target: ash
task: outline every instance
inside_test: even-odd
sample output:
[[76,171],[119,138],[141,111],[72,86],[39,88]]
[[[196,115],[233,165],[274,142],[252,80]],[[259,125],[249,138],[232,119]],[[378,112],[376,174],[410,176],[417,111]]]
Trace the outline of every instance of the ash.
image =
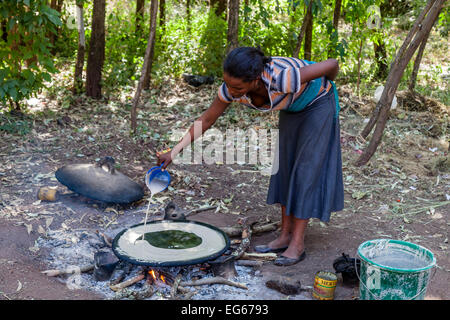
[[[49,269],[65,270],[94,264],[94,255],[98,250],[111,250],[95,231],[84,229],[72,230],[65,229],[61,230],[49,230],[45,237],[40,237],[35,244],[46,252],[44,260]],[[177,299],[182,299],[188,295],[186,299],[197,300],[274,300],[283,299],[310,300],[305,292],[295,296],[287,296],[266,287],[264,277],[260,271],[251,267],[240,266],[236,265],[237,276],[228,280],[245,285],[248,290],[222,284],[213,284],[198,286],[186,286],[185,288],[190,290],[190,294],[177,294]],[[72,290],[86,290],[102,295],[107,299],[118,299],[122,300],[135,299],[142,299],[139,295],[148,285],[148,280],[142,280],[117,292],[110,289],[110,281],[96,281],[92,271],[84,273],[76,272],[70,275],[58,276],[57,279]],[[214,275],[200,265],[191,265],[191,266],[162,268],[166,274],[175,275],[182,273],[181,281],[191,281],[196,279],[213,277]],[[145,300],[157,300],[174,299],[171,295],[172,285],[164,283],[158,279],[153,284],[154,293]],[[122,282],[142,274],[143,268],[139,266],[133,266]],[[123,229],[113,230],[106,235],[112,238]]]

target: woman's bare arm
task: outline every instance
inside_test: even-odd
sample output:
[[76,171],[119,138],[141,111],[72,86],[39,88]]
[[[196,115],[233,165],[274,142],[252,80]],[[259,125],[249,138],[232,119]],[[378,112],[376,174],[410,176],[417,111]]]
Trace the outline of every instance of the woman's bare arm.
[[309,65],[300,69],[301,84],[315,79],[324,76],[328,79],[333,81],[336,77],[339,70],[339,62],[335,59],[330,59],[310,65]]
[[176,146],[168,153],[158,155],[158,165],[164,162],[163,168],[166,168],[179,152],[181,152],[185,147],[189,145],[196,139],[203,134],[206,130],[210,128],[223,113],[229,104],[222,101],[216,96],[215,100],[211,104],[209,108],[196,120],[189,130]]

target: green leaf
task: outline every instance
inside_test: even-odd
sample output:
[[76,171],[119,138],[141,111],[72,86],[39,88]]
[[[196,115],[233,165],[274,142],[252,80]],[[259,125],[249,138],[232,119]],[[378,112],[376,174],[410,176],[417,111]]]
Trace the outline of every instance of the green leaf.
[[9,89],[8,92],[9,96],[15,101],[17,101],[16,98],[17,100],[17,95],[18,95],[17,91],[15,87],[13,87]]
[[51,81],[51,75],[48,73],[45,72],[43,73],[42,74],[43,79],[49,82]]

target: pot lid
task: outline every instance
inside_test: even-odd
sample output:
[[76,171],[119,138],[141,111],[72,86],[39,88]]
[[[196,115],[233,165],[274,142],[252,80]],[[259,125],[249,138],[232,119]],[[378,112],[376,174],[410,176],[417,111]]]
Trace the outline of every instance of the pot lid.
[[109,203],[115,203],[124,204],[133,202],[139,200],[145,195],[142,187],[131,179],[114,168],[114,159],[111,157],[105,157],[96,164],[75,164],[67,165],[59,169],[55,172],[55,176],[60,183],[66,186],[71,190],[84,196],[93,199]]
[[115,254],[121,259],[135,264],[156,267],[167,267],[188,265],[202,263],[216,258],[224,253],[229,247],[230,243],[226,234],[221,230],[205,223],[194,221],[183,221],[160,220],[148,222],[147,224],[138,224],[122,231],[115,237],[112,247]]

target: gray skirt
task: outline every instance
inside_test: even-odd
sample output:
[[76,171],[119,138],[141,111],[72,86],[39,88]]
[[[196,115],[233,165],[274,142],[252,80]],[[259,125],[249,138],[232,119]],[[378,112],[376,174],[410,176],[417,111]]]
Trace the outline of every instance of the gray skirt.
[[267,199],[268,204],[278,203],[286,207],[286,214],[301,219],[317,218],[325,222],[329,221],[331,212],[340,211],[344,206],[344,196],[340,139],[339,118],[335,117],[336,107],[333,91],[332,89],[328,94],[299,112],[280,111],[279,120],[278,160],[276,172],[271,175]]

